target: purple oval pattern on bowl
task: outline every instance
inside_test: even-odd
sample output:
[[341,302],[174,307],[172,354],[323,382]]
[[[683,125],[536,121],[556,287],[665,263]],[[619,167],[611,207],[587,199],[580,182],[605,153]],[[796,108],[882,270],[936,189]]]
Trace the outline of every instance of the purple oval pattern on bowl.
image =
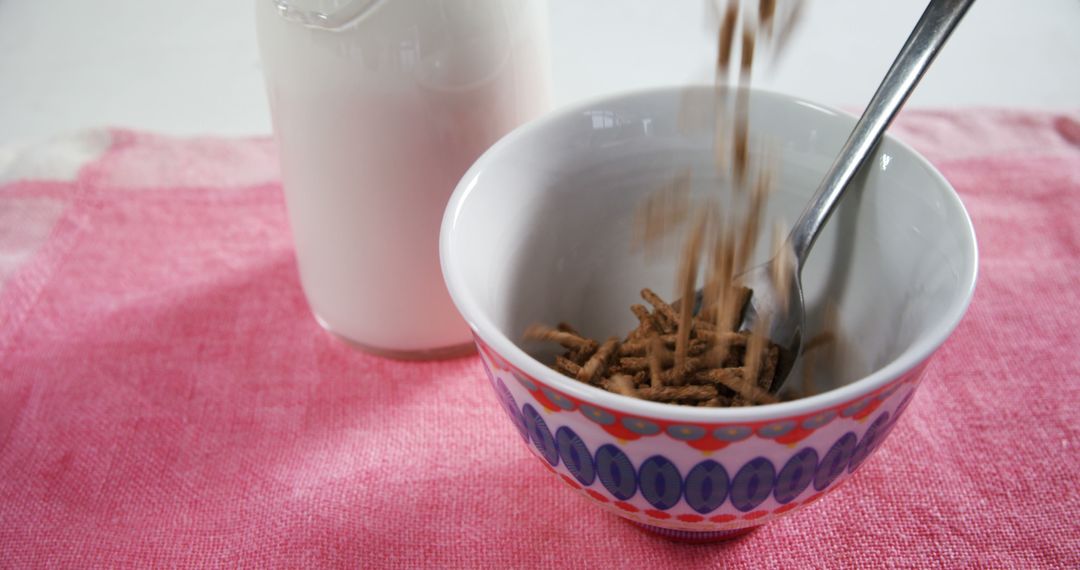
[[631,415],[576,399],[528,375],[497,356],[478,336],[477,341],[488,378],[501,406],[535,456],[569,486],[601,506],[649,530],[677,532],[678,537],[695,542],[697,537],[730,538],[733,530],[760,525],[813,502],[842,483],[880,446],[910,401],[925,367],[925,362],[871,394],[805,415],[746,423],[686,423]]

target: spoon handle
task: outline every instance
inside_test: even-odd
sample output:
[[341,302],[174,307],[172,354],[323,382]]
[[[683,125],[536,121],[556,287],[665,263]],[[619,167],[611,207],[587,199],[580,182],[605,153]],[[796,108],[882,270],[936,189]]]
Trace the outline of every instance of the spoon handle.
[[841,195],[862,164],[866,161],[881,135],[891,122],[939,51],[974,0],[931,0],[920,19],[888,71],[835,161],[828,171],[807,207],[796,222],[788,239],[798,260],[797,267],[802,267],[821,229],[836,206]]

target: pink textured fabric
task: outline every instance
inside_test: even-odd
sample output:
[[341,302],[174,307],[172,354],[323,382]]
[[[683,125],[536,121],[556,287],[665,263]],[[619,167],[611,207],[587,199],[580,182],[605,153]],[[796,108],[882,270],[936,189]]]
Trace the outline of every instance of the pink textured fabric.
[[814,506],[729,543],[690,547],[655,538],[595,509],[536,464],[490,395],[477,357],[419,364],[390,361],[357,353],[324,334],[309,315],[300,288],[268,140],[174,139],[118,131],[112,151],[84,169],[76,182],[22,180],[0,187],[0,211],[17,207],[51,214],[26,216],[21,227],[0,227],[0,253],[31,243],[0,291],[0,567],[527,567],[546,566],[889,567],[1080,567],[1080,332],[1080,122],[1075,114],[972,112],[906,113],[893,131],[929,156],[958,189],[974,220],[981,247],[980,283],[969,314],[929,368],[923,387],[892,435],[850,482]]

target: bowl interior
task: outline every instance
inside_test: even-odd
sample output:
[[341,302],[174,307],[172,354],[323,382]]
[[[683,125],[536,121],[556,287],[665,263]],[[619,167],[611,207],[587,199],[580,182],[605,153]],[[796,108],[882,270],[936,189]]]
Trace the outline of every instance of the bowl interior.
[[[567,321],[593,337],[622,336],[637,323],[628,309],[646,286],[673,300],[679,241],[671,240],[662,255],[651,258],[632,251],[636,211],[643,200],[688,167],[693,173],[693,193],[735,209],[732,186],[715,168],[713,94],[711,87],[646,91],[605,100],[551,116],[516,131],[487,152],[466,175],[451,202],[444,225],[443,264],[452,295],[468,321],[479,330],[489,327],[516,343],[528,324]],[[802,272],[809,333],[820,328],[827,302],[838,308],[839,357],[819,363],[819,391],[849,383],[888,366],[907,368],[921,361],[947,336],[965,310],[974,282],[976,252],[971,224],[957,196],[936,170],[906,146],[887,138],[827,225]],[[762,227],[767,235],[775,220],[794,222],[855,123],[851,117],[786,96],[764,92],[750,92],[751,154],[772,159],[774,183]],[[753,256],[755,264],[770,258],[770,238],[762,237]],[[524,350],[543,359],[555,348],[520,342]]]

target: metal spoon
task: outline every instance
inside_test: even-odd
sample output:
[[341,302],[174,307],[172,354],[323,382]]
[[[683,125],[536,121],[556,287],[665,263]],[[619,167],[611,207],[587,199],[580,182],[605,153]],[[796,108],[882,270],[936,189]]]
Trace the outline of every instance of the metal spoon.
[[[780,360],[771,390],[776,393],[784,383],[801,348],[804,322],[804,303],[800,273],[812,246],[851,180],[873,151],[879,139],[974,0],[931,0],[840,152],[807,206],[796,222],[784,245],[794,255],[780,255],[739,275],[735,279],[753,290],[751,302],[745,313],[742,329],[751,329],[762,319],[767,319],[767,336],[780,347]],[[777,288],[772,277],[773,273],[786,275],[788,282]],[[783,271],[778,271],[776,264],[787,263]]]

